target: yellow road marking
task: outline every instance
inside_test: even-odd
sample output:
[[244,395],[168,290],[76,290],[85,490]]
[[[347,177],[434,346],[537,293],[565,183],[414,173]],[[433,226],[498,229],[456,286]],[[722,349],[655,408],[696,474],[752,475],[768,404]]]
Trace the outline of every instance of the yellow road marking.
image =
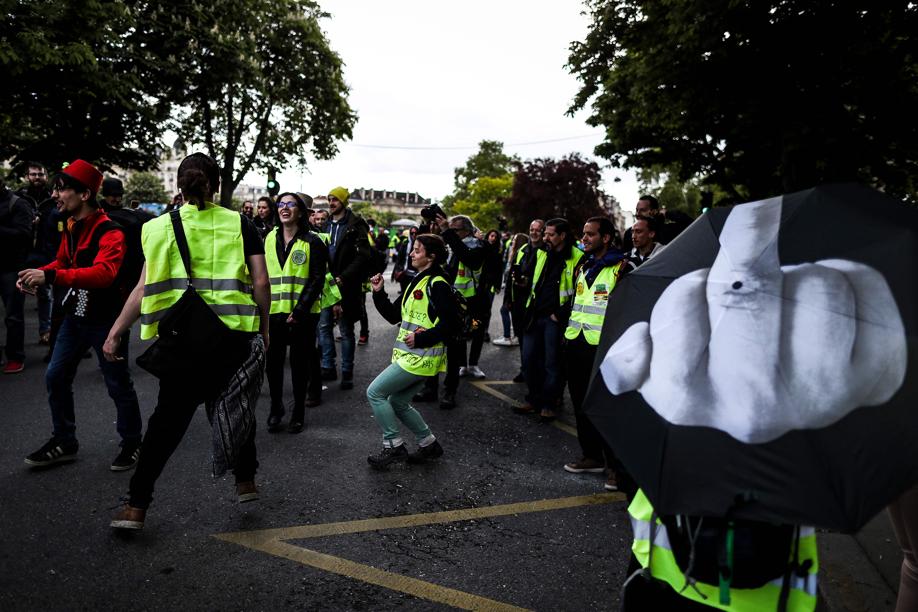
[[[489,394],[502,400],[512,406],[521,406],[522,404],[513,398],[491,387],[490,385],[500,385],[517,384],[510,381],[472,381],[472,385]],[[550,424],[561,430],[576,437],[577,433],[576,428],[564,423],[559,420],[555,420]]]
[[274,529],[216,534],[215,538],[330,572],[461,609],[476,610],[519,611],[524,609],[483,597],[375,568],[371,566],[286,543],[289,539],[304,539],[447,523],[459,521],[521,514],[612,503],[626,498],[620,493],[605,493],[595,495],[579,496],[437,512]]

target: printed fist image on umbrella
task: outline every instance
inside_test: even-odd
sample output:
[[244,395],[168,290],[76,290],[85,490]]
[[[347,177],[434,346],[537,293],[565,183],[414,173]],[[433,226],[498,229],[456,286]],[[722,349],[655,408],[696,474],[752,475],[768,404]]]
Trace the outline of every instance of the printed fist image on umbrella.
[[918,431],[914,366],[916,318],[915,266],[918,261],[918,212],[887,196],[858,185],[831,185],[726,209],[714,209],[693,224],[662,253],[626,277],[610,303],[586,411],[660,513],[738,517],[855,530],[918,479],[918,455],[912,450]]

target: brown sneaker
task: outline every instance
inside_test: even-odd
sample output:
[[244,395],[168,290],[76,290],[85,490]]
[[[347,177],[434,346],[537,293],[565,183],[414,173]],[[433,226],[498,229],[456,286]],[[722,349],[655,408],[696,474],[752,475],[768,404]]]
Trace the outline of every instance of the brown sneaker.
[[536,413],[536,409],[532,405],[528,403],[523,404],[518,406],[513,407],[513,412],[520,414],[532,414]]
[[584,473],[602,473],[605,469],[604,463],[588,458],[581,458],[580,460],[568,463],[564,465],[564,469],[569,472],[577,474]]
[[144,525],[146,509],[136,508],[125,503],[119,511],[115,515],[110,523],[110,527],[117,529],[137,530],[141,530]]
[[253,501],[259,499],[259,494],[254,481],[248,481],[236,483],[236,491],[238,502],[243,503]]
[[618,489],[617,481],[615,473],[609,469],[607,479],[604,485],[604,490],[609,491],[617,491]]

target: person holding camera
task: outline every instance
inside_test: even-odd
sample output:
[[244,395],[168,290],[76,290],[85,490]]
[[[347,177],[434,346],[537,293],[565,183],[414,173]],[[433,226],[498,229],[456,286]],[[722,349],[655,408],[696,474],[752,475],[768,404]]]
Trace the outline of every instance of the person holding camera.
[[[480,321],[485,292],[481,287],[481,273],[486,255],[483,241],[474,236],[476,229],[468,216],[458,215],[448,220],[442,210],[436,210],[434,219],[440,230],[440,234],[450,249],[450,256],[444,271],[453,286],[472,306],[472,316]],[[484,330],[480,325],[472,334],[471,361],[466,352],[466,339],[455,339],[448,342],[446,378],[444,384],[444,396],[440,403],[440,409],[451,409],[455,407],[459,377],[469,374],[479,379],[486,376],[476,364],[483,344]],[[415,396],[415,401],[436,401],[439,377],[434,375],[427,383],[423,392]]]

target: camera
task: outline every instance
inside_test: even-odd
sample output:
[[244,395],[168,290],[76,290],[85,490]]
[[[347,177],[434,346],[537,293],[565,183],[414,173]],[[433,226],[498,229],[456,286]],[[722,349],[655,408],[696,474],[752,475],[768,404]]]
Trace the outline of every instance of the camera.
[[431,222],[435,220],[437,215],[447,216],[441,207],[437,204],[432,204],[422,208],[420,212],[421,216],[426,220]]

